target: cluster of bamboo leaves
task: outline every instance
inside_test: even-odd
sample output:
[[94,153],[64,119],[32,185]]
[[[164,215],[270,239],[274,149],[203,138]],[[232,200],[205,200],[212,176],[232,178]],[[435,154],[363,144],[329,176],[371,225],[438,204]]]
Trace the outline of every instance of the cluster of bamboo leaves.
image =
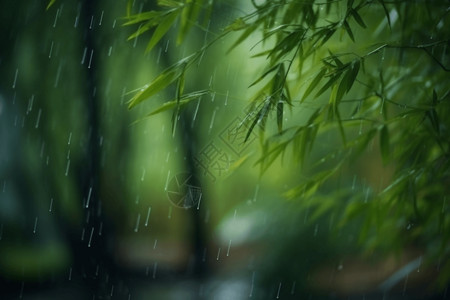
[[[363,218],[359,240],[368,248],[386,247],[399,248],[406,244],[423,243],[430,257],[442,262],[442,284],[450,278],[450,223],[447,203],[450,197],[450,118],[450,69],[450,9],[447,1],[443,1],[321,0],[268,0],[261,3],[252,0],[254,11],[236,19],[195,52],[166,69],[129,101],[130,109],[172,85],[176,85],[175,99],[168,101],[149,115],[172,109],[177,114],[182,106],[212,91],[206,90],[184,93],[185,71],[200,59],[210,46],[230,34],[237,36],[229,51],[257,34],[263,49],[256,53],[249,53],[249,57],[265,57],[266,67],[249,86],[256,91],[246,121],[249,125],[247,136],[258,127],[262,136],[272,124],[269,117],[273,115],[275,129],[262,142],[262,154],[258,162],[264,171],[278,158],[290,150],[305,176],[299,177],[299,185],[286,192],[287,198],[300,199],[300,204],[315,208],[317,217],[328,211],[341,211],[341,225],[355,218]],[[177,30],[177,42],[181,44],[192,26],[207,22],[218,1],[188,0],[159,0],[159,9],[132,14],[130,8],[124,25],[138,26],[130,40],[150,31],[147,51],[151,51],[172,28]],[[317,197],[351,164],[375,146],[385,165],[391,165],[396,171],[380,191],[369,187],[356,191],[350,184],[338,186],[340,190],[349,189],[344,197]],[[324,147],[324,136],[339,136],[340,147]],[[286,107],[290,108],[293,122],[285,126]]]

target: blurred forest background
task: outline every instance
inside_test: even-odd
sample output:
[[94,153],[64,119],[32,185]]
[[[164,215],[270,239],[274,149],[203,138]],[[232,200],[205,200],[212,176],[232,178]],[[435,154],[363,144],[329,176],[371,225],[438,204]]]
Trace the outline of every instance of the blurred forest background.
[[[157,24],[167,24],[167,35],[163,28],[148,35],[145,21],[155,17],[148,11],[171,11],[178,1],[130,1],[50,1],[17,1],[4,0],[1,11],[0,98],[0,298],[5,299],[351,299],[448,299],[447,286],[450,277],[448,199],[449,184],[449,73],[450,7],[448,1],[398,1],[323,1],[341,4],[329,10],[326,5],[294,1],[179,1],[201,5],[203,22],[189,19],[186,33],[176,14],[166,14]],[[279,83],[278,74],[288,83],[275,103],[257,100]],[[164,83],[150,98],[142,96],[162,73],[173,86]],[[180,72],[176,67],[193,53],[200,53],[189,68]],[[295,38],[310,45],[299,51]],[[309,51],[322,46],[328,43],[322,52]],[[207,51],[195,52],[206,45]]]

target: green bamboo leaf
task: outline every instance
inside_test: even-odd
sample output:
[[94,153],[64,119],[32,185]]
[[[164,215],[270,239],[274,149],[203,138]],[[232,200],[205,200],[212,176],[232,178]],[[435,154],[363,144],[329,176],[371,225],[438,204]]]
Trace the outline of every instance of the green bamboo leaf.
[[162,6],[175,8],[179,7],[183,5],[183,3],[177,1],[169,0],[157,0],[158,6]]
[[367,28],[367,27],[363,20],[359,14],[355,9],[351,9],[353,10],[350,10],[350,12],[357,23],[363,28]]
[[176,100],[179,102],[182,96],[184,91],[185,81],[185,73],[182,73],[180,77],[178,79],[176,93]]
[[184,6],[181,13],[180,22],[180,27],[176,42],[179,46],[183,41],[191,27],[195,24],[199,23],[197,19],[202,8],[203,8],[203,3],[202,5],[203,0],[188,0],[182,5]]
[[261,81],[263,79],[269,74],[275,70],[279,67],[279,64],[277,64],[275,65],[270,68],[265,72],[248,87],[251,87],[255,85]]
[[176,99],[166,102],[156,109],[147,115],[148,116],[152,116],[159,113],[179,107],[181,107],[189,103],[194,100],[198,99],[203,96],[211,93],[211,91],[209,90],[200,90],[202,91],[198,91],[183,95],[180,99]]
[[391,29],[389,30],[392,30],[391,23],[390,15],[388,10],[383,0],[378,0],[382,6],[386,16],[389,28]]
[[349,36],[354,43],[355,41],[354,36],[352,31],[351,28],[346,20],[343,22],[343,26]]
[[242,34],[232,45],[227,51],[226,53],[228,54],[230,52],[237,46],[245,40],[246,40],[246,38],[256,30],[259,24],[257,23],[255,24],[253,24],[246,29]]
[[173,11],[165,16],[159,24],[157,28],[155,30],[146,48],[145,52],[149,52],[163,37],[168,31],[174,23],[178,15],[178,11]]
[[350,69],[346,71],[339,85],[336,93],[336,97],[333,102],[335,102],[335,105],[338,105],[349,88],[349,79],[351,75],[351,71]]
[[383,161],[385,163],[388,161],[390,152],[390,140],[389,136],[388,127],[385,125],[384,124],[381,128],[380,133],[380,150]]
[[351,66],[351,70],[349,71],[350,73],[348,79],[347,77],[348,82],[347,87],[348,85],[347,92],[349,92],[354,83],[359,72],[360,66],[360,62],[361,61],[357,60],[352,63]]
[[181,76],[184,72],[186,63],[180,64],[182,65],[177,64],[170,67],[164,71],[156,78],[152,81],[148,87],[141,91],[136,94],[129,102],[128,108],[130,109],[148,98],[149,98],[165,88]]
[[57,0],[50,0],[46,8],[47,11],[56,1]]
[[[131,25],[142,22],[160,18],[162,14],[162,12],[158,11],[149,11],[141,13],[127,16],[127,22],[126,22],[121,26],[126,26]],[[157,21],[155,21],[154,24],[157,25]]]
[[311,83],[305,92],[301,100],[302,103],[310,93],[314,90],[325,74],[327,70],[325,69],[327,68],[322,68],[320,71],[312,81]]
[[436,110],[433,108],[426,112],[426,116],[427,116],[431,123],[433,128],[438,135],[439,135],[440,131],[440,128],[438,116]]
[[283,106],[285,104],[281,101],[280,100],[277,104],[277,120],[278,132],[280,133],[282,132],[283,116]]
[[333,28],[326,31],[328,32],[323,36],[321,43],[323,45],[332,37],[336,30],[337,29]]
[[247,27],[248,26],[242,18],[237,18],[229,25],[223,30],[228,31],[238,31],[243,29]]
[[437,94],[435,89],[433,89],[432,104],[434,106],[436,106],[438,102],[438,99]]
[[317,92],[315,96],[316,98],[318,97],[331,87],[340,77],[342,73],[340,72],[338,73],[337,73],[329,79],[321,89]]
[[258,123],[259,122],[261,123],[265,118],[267,115],[269,111],[270,101],[266,101],[264,105],[258,112],[248,130],[246,136],[244,140],[244,144],[247,141],[254,128]]
[[139,36],[145,32],[151,29],[151,28],[156,26],[157,24],[158,23],[153,20],[151,20],[146,23],[138,28],[133,34],[128,37],[128,41],[138,37]]

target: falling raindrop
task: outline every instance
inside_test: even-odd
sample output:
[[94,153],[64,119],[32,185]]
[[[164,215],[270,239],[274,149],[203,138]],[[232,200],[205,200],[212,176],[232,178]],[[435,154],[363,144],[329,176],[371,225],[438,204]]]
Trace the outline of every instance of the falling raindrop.
[[38,114],[35,126],[36,130],[39,126],[40,119],[41,117],[42,109],[39,109],[38,112]]
[[88,68],[91,68],[92,59],[94,50],[92,48],[90,55],[89,63],[88,64]]
[[90,188],[89,186],[89,190],[87,199],[86,203],[85,208],[88,208],[89,206],[91,196],[92,192],[92,185]]
[[[164,190],[167,191],[169,181],[170,175],[170,171],[169,169],[166,181],[165,188]],[[170,153],[169,153],[167,157],[168,157]],[[167,163],[167,158],[166,161]]]
[[217,262],[218,261],[220,257],[221,248],[219,246],[217,255],[216,258]]
[[143,172],[141,177],[141,181],[144,181],[144,178],[146,173],[146,169],[144,168],[143,167]]
[[72,277],[72,267],[70,267],[69,272],[69,276],[68,280],[71,281]]
[[156,262],[155,261],[154,265],[152,277],[154,280],[156,278],[156,274],[158,263]]
[[134,232],[135,232],[137,233],[139,228],[140,220],[140,213],[138,213],[136,223],[134,230]]
[[100,222],[99,228],[99,232],[98,235],[101,236],[102,235],[103,223],[104,222]]
[[88,247],[91,247],[91,244],[94,231],[94,227],[92,227],[91,230],[89,239],[88,243]]
[[294,281],[292,286],[291,290],[290,294],[291,292],[291,295],[294,295],[295,291],[296,283],[296,281]]
[[37,229],[38,217],[35,218],[35,219],[33,231],[33,234],[35,234]]
[[61,66],[61,62],[58,66],[57,73],[55,79],[54,87],[55,89],[58,85],[60,77],[62,65]]
[[200,191],[199,200],[197,206],[197,210],[199,210],[201,201],[202,199],[202,194]]
[[169,206],[168,217],[168,219],[171,219],[172,211],[172,206]]
[[81,59],[81,64],[84,64],[87,52],[87,47],[85,47],[83,52],[82,61]]
[[50,199],[50,203],[49,212],[53,211],[52,210],[53,202],[53,198]]
[[19,297],[19,299],[22,299],[23,297],[24,286],[24,282],[22,280],[21,287]]
[[156,249],[157,243],[157,239],[155,239],[153,249]]
[[94,16],[92,14],[90,22],[89,29],[92,29]]
[[228,257],[230,253],[230,249],[232,240],[230,239],[228,246],[227,252],[226,256]]
[[276,299],[279,299],[280,295],[280,293],[282,284],[280,281],[277,294]]
[[53,48],[54,44],[53,40],[51,43],[50,51],[49,52],[49,56],[47,57],[51,58]]
[[56,26],[57,21],[59,14],[60,11],[61,10],[57,9],[53,25],[54,29]]
[[254,286],[255,276],[255,271],[252,272],[252,277],[250,290],[249,297],[250,299],[253,295]]
[[148,210],[146,219],[145,223],[145,227],[149,226],[148,225],[150,215],[151,211],[151,207],[149,207]]
[[103,18],[104,12],[103,10],[102,10],[99,23],[99,26],[101,26]]
[[18,71],[18,67],[15,72],[14,80],[13,83],[12,88],[14,89],[16,85],[18,75],[19,69]]

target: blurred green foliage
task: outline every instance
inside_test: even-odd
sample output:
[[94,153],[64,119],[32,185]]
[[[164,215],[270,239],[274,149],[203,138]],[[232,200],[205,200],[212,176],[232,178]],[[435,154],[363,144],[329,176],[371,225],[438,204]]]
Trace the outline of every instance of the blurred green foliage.
[[[278,159],[287,153],[298,166],[297,184],[285,193],[286,198],[298,200],[298,205],[313,208],[316,218],[328,212],[339,212],[339,225],[344,226],[356,218],[360,221],[359,240],[366,250],[381,249],[389,251],[413,245],[424,247],[430,263],[442,262],[440,275],[442,287],[450,280],[450,224],[447,201],[450,183],[449,135],[450,65],[449,53],[450,15],[447,1],[386,1],[382,0],[346,1],[300,1],[274,0],[270,1],[253,1],[253,11],[240,16],[212,36],[190,54],[163,71],[129,102],[130,109],[172,85],[176,85],[175,99],[150,114],[170,109],[174,109],[174,123],[181,107],[206,91],[184,93],[185,72],[201,59],[210,46],[232,35],[238,35],[230,50],[247,42],[253,43],[247,57],[261,62],[262,68],[249,87],[253,94],[245,121],[248,125],[247,140],[253,130],[259,130],[262,152],[257,162],[264,172]],[[139,26],[131,38],[136,38],[152,29],[146,51],[150,50],[177,26],[177,43],[184,43],[192,26],[209,33],[209,28],[204,26],[219,1],[187,1],[158,1],[159,9],[132,14],[130,8],[124,25]],[[378,164],[385,170],[378,174],[379,183],[355,188],[356,174],[342,178],[342,174],[354,164],[370,164],[368,152],[379,156]]]

